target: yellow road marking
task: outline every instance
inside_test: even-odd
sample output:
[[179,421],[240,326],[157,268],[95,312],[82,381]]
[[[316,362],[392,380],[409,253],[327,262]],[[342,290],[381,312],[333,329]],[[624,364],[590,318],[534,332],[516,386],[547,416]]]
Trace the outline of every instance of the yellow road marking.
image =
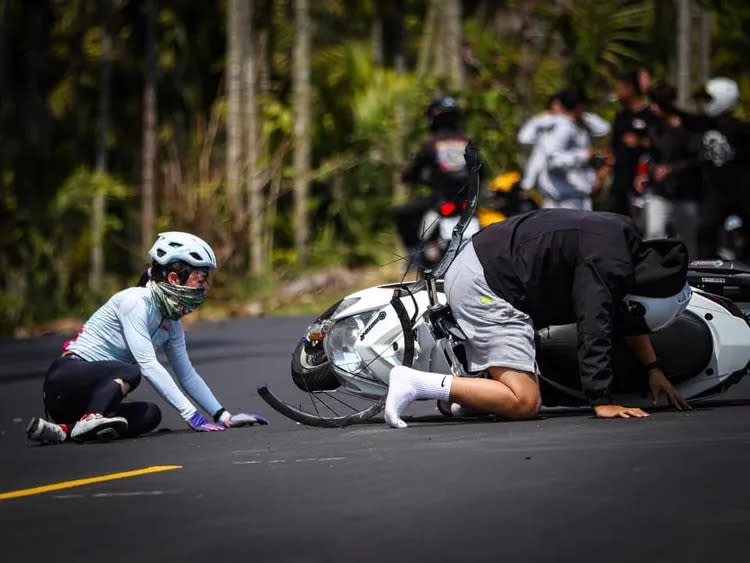
[[164,466],[153,466],[136,470],[80,479],[13,491],[4,493],[0,493],[0,500],[4,500],[40,494],[92,484],[139,476],[149,474],[180,469],[183,467],[179,465],[168,465]]

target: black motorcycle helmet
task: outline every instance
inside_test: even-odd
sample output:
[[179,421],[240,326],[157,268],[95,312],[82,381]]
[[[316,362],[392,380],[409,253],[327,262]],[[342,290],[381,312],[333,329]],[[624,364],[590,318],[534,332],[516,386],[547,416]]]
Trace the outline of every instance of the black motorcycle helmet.
[[456,99],[451,96],[438,96],[433,99],[429,105],[426,114],[431,132],[435,132],[441,130],[458,130],[461,116],[461,112]]

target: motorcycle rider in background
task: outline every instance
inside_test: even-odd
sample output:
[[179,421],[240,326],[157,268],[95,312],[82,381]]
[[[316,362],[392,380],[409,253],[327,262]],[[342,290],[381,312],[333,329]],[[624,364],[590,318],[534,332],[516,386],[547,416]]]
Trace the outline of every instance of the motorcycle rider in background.
[[450,96],[438,96],[431,101],[426,113],[431,135],[402,173],[401,179],[405,183],[411,185],[425,184],[431,188],[431,195],[410,201],[394,210],[394,217],[399,234],[411,258],[410,263],[415,262],[419,254],[421,221],[426,212],[441,201],[452,201],[458,203],[462,187],[467,183],[468,175],[464,155],[469,138],[461,129],[461,112],[456,99]]

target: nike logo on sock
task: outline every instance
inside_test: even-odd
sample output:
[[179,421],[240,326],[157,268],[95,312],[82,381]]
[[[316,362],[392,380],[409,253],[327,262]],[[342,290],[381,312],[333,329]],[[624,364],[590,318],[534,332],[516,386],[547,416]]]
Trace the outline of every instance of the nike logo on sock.
[[447,377],[448,376],[444,376],[443,380],[441,382],[441,387],[445,387],[445,381]]

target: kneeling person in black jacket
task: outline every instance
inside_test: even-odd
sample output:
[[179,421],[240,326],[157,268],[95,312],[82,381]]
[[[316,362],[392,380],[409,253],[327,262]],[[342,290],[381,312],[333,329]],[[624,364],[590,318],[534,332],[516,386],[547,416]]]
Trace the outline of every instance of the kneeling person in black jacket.
[[689,408],[661,371],[648,334],[669,325],[686,309],[692,293],[686,281],[688,258],[684,244],[676,240],[643,241],[629,218],[619,214],[557,209],[528,212],[491,226],[476,235],[459,254],[445,275],[445,296],[460,327],[467,336],[470,371],[487,370],[489,378],[460,378],[423,372],[400,366],[391,371],[385,416],[389,426],[406,427],[400,416],[411,402],[418,399],[448,400],[461,406],[516,420],[535,418],[541,405],[534,341],[535,330],[552,325],[577,323],[579,368],[582,388],[599,418],[649,416],[640,409],[611,404],[610,387],[613,377],[613,348],[615,335],[620,328],[637,358],[648,368],[649,384],[655,402],[663,391],[676,408]]

